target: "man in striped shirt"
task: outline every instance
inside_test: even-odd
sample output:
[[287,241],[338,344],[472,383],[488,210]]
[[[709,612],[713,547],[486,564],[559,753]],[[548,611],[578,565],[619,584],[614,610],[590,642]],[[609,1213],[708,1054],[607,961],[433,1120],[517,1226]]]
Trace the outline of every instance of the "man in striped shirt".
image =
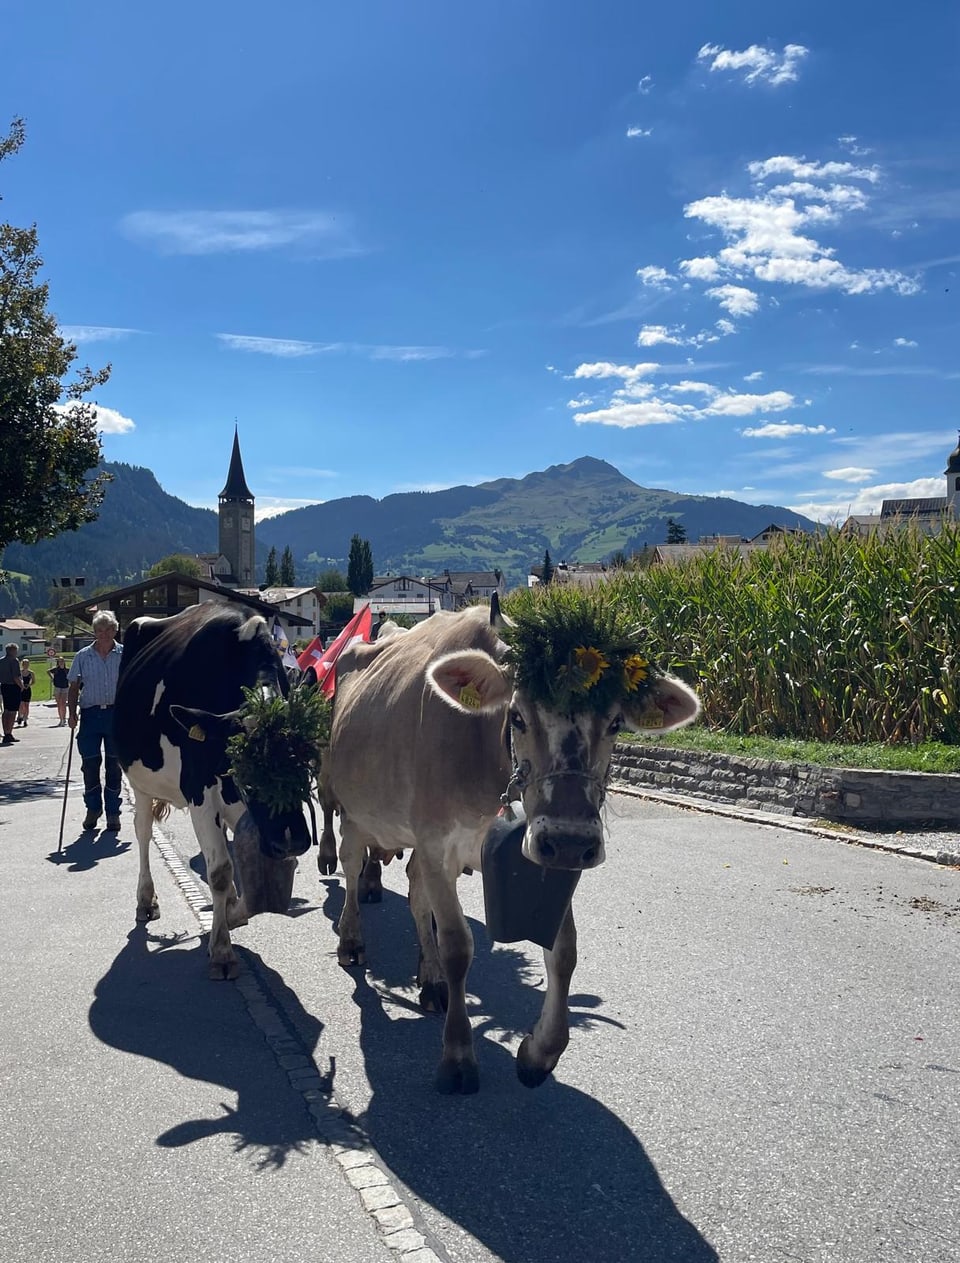
[[[79,708],[79,727],[77,746],[82,762],[86,814],[83,824],[85,830],[94,829],[106,805],[106,829],[113,831],[120,830],[121,770],[113,737],[113,710],[123,647],[115,640],[119,622],[110,610],[100,610],[92,619],[95,642],[77,652],[68,674],[68,722],[71,729],[76,728]],[[104,783],[101,787],[101,746],[105,763]]]

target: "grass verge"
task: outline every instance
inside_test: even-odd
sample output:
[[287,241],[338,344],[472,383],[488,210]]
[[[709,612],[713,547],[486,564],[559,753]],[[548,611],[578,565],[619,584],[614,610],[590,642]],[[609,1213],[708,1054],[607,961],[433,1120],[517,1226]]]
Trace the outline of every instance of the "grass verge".
[[637,744],[668,746],[683,749],[714,752],[737,756],[825,766],[896,771],[910,771],[934,773],[960,773],[960,747],[931,742],[922,744],[889,746],[878,743],[851,745],[793,739],[735,735],[694,727],[660,735],[626,735],[624,739]]

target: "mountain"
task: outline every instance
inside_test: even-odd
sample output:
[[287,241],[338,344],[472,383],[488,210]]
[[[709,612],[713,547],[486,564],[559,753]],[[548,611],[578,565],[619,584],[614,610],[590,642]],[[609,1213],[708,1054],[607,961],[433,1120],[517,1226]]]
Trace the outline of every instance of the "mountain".
[[444,570],[504,570],[509,584],[524,582],[531,565],[539,564],[548,548],[553,561],[599,561],[619,550],[631,552],[666,540],[668,518],[682,524],[691,542],[706,534],[736,534],[750,538],[772,523],[814,530],[816,523],[785,508],[641,487],[605,461],[585,457],[516,479],[507,478],[430,493],[416,492],[388,496],[381,500],[358,496],[297,509],[259,523],[257,530],[258,545],[292,548],[299,574],[308,575],[311,568],[346,567],[350,539],[354,532],[369,540],[377,573],[437,574]]
[[[260,574],[270,548],[292,548],[298,579],[311,583],[320,571],[335,567],[345,572],[353,534],[369,540],[377,573],[439,574],[444,570],[503,570],[510,586],[523,582],[532,565],[539,564],[548,548],[553,561],[596,561],[665,541],[670,517],[683,526],[690,541],[710,533],[753,536],[772,523],[814,530],[814,522],[782,507],[752,505],[725,498],[687,495],[639,486],[603,460],[586,457],[517,479],[503,478],[473,486],[391,495],[379,500],[360,495],[299,508],[257,524],[257,555]],[[112,475],[97,522],[30,547],[11,543],[2,559],[5,569],[30,577],[19,581],[15,608],[47,605],[49,582],[61,576],[85,575],[87,590],[102,585],[118,585],[140,578],[142,571],[172,552],[213,552],[219,544],[216,512],[195,508],[163,491],[150,470],[108,461],[102,467]],[[0,615],[12,613],[9,594],[1,594]]]

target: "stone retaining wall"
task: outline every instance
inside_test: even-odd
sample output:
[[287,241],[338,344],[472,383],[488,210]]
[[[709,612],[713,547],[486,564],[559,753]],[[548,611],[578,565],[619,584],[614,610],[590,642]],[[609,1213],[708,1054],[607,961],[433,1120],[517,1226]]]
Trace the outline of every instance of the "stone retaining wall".
[[679,794],[756,810],[863,825],[914,826],[920,823],[960,824],[960,774],[935,774],[830,768],[620,742],[616,746],[611,768],[611,781],[634,787]]

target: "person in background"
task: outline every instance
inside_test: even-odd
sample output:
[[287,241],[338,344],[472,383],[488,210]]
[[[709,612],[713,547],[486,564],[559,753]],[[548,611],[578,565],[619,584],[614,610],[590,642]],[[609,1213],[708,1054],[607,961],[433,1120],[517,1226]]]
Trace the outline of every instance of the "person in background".
[[36,679],[35,674],[31,668],[29,659],[22,659],[21,664],[21,698],[16,725],[23,727],[28,726],[29,711],[32,694],[32,687]]
[[64,657],[56,657],[54,666],[47,669],[51,680],[53,695],[57,709],[60,727],[66,726],[66,712],[68,692],[68,671]]
[[[106,805],[106,828],[111,831],[120,830],[121,771],[113,736],[113,709],[123,648],[116,640],[118,621],[112,611],[101,610],[91,619],[95,642],[78,651],[68,672],[68,726],[74,730],[78,721],[78,703],[80,725],[77,737],[77,747],[81,757],[86,813],[83,824],[84,830],[94,829]],[[100,780],[102,746],[105,765],[103,787]]]
[[21,674],[17,643],[10,642],[6,645],[3,657],[0,661],[0,695],[2,695],[2,722],[3,736],[0,744],[7,746],[15,743],[20,739],[13,736],[13,729],[19,710],[21,695]]

